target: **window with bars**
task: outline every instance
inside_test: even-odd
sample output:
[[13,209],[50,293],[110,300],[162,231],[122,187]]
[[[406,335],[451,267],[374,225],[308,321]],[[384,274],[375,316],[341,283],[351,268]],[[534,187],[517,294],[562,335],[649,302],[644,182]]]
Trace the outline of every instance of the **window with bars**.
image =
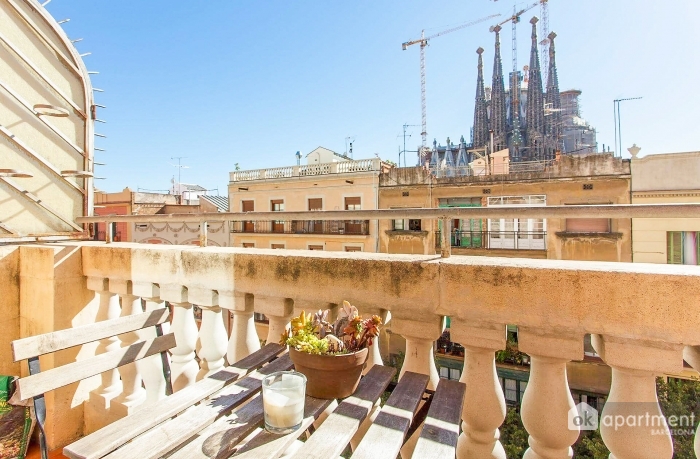
[[673,232],[667,232],[667,264],[673,264],[698,265],[700,258],[700,231],[675,231]]

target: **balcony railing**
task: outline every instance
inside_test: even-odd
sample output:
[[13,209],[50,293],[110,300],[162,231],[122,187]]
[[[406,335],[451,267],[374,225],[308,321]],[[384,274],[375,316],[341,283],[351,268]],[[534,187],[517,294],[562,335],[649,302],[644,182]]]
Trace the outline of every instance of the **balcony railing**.
[[498,175],[513,173],[519,173],[542,172],[555,163],[555,160],[541,160],[539,161],[513,162],[505,164],[493,164],[490,169],[485,166],[470,166],[430,167],[430,172],[438,178],[455,177],[470,177],[475,176]]
[[[588,334],[597,353],[612,369],[612,385],[602,416],[615,419],[656,419],[653,429],[636,423],[601,424],[602,439],[617,459],[672,458],[673,451],[670,430],[663,420],[656,393],[655,376],[683,372],[683,361],[700,370],[700,337],[698,333],[700,268],[688,266],[475,257],[449,257],[449,244],[442,246],[443,257],[306,251],[169,246],[93,242],[22,248],[18,265],[32,275],[14,276],[30,296],[47,291],[53,316],[103,320],[133,313],[144,303],[147,310],[169,306],[173,309],[171,328],[178,344],[172,351],[173,387],[180,390],[260,348],[259,337],[275,343],[293,315],[306,311],[337,307],[345,299],[358,306],[361,312],[382,315],[392,335],[382,334],[371,349],[369,364],[381,364],[388,336],[403,336],[406,357],[402,369],[429,375],[432,389],[440,379],[434,361],[435,342],[443,333],[445,317],[451,317],[451,340],[465,348],[461,380],[467,385],[457,458],[503,458],[498,431],[505,417],[505,397],[495,369],[495,352],[505,348],[507,326],[518,326],[519,351],[530,355],[530,376],[519,413],[530,437],[528,457],[570,457],[570,446],[580,437],[577,425],[569,422],[576,409],[567,378],[567,363],[584,359],[584,339]],[[700,215],[700,205],[656,206],[652,205],[474,209],[409,209],[394,211],[222,214],[190,216],[193,221],[254,219],[260,220],[316,218],[326,222],[347,214],[362,218],[439,218],[448,229],[452,218],[680,217]],[[156,403],[166,395],[155,382],[160,370],[155,360],[152,365],[116,370],[102,378],[102,385],[90,393],[91,410],[85,410],[85,424],[127,413],[141,403]],[[30,308],[20,314],[30,323],[44,324],[45,312]],[[270,321],[265,336],[257,336],[255,313],[265,316]],[[118,337],[98,346],[98,352],[120,346]],[[101,220],[134,220],[142,217],[108,216]],[[75,395],[70,392],[54,399],[70,403]],[[76,354],[79,359],[96,351],[87,347]],[[96,409],[98,401],[108,397],[113,401]],[[52,288],[37,288],[50,281]],[[182,216],[162,217],[180,220]]]
[[[509,231],[475,231],[455,230],[450,233],[450,244],[452,248],[481,249],[503,249],[526,250],[545,250],[547,234],[545,231],[539,232]],[[441,231],[436,231],[436,247],[441,247]]]
[[329,163],[304,165],[241,171],[235,171],[230,173],[230,182],[252,181],[271,179],[277,179],[334,174],[344,174],[360,172],[376,171],[380,172],[382,165],[381,159],[371,159],[347,161]]
[[276,233],[285,234],[309,234],[332,235],[369,235],[369,220],[354,220],[308,221],[296,220],[288,221],[279,220],[275,221],[238,221],[230,222],[231,233],[253,233],[272,234]]

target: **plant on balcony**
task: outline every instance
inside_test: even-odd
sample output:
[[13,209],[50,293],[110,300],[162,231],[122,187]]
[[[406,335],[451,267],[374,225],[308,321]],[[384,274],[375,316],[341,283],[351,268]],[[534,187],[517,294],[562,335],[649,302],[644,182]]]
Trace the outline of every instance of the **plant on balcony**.
[[507,363],[517,365],[523,365],[529,363],[529,357],[527,354],[523,353],[518,350],[518,346],[516,341],[512,339],[508,339],[506,343],[506,349],[496,352],[496,363]]
[[360,316],[357,309],[345,300],[336,320],[331,323],[328,319],[330,311],[319,311],[312,315],[302,311],[300,315],[292,319],[290,329],[281,335],[281,343],[290,346],[290,356],[297,370],[307,376],[307,395],[319,398],[343,398],[352,394],[356,388],[368,355],[368,348],[379,333],[379,326],[383,323],[377,315],[364,319]]

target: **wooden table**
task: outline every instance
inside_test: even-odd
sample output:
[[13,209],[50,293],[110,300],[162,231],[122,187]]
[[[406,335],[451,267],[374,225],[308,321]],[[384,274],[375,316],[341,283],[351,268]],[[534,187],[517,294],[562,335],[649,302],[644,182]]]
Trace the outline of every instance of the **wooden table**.
[[[160,420],[163,415],[158,405],[151,408],[152,414],[141,411],[114,424],[65,448],[63,453],[72,458],[130,458],[154,459],[162,457],[185,459],[209,458],[274,459],[281,457],[296,459],[326,459],[340,456],[391,382],[396,370],[390,367],[374,366],[362,379],[355,393],[343,401],[319,424],[319,418],[333,401],[306,397],[304,420],[300,429],[288,435],[276,435],[264,430],[261,380],[267,374],[290,369],[294,366],[286,353],[243,377],[231,381],[196,405],[183,408],[179,415]],[[416,414],[425,403],[423,399],[428,381],[428,376],[406,372],[353,454],[352,458],[396,458]],[[454,381],[442,380],[432,398],[414,457],[419,458],[454,457],[465,385]],[[226,377],[226,369],[184,390],[210,385]],[[181,391],[162,401],[168,410],[173,402]]]

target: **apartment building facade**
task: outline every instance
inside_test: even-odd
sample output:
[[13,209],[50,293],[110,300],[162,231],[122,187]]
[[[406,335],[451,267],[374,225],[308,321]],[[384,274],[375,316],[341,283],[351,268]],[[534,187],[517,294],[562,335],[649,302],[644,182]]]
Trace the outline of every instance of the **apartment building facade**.
[[[230,212],[360,210],[378,209],[379,173],[388,166],[379,159],[354,160],[338,155],[312,155],[315,161],[309,164],[285,167],[231,172],[229,186]],[[276,220],[267,222],[259,221],[231,221],[231,244],[235,247],[359,252],[378,252],[378,225],[377,221],[361,220],[310,221]]]
[[[529,169],[479,175],[469,174],[462,175],[460,170],[446,171],[436,174],[425,168],[394,168],[380,176],[379,204],[382,209],[453,207],[506,207],[511,208],[562,205],[630,204],[630,162],[608,155],[600,154],[587,156],[561,156],[556,160],[530,164]],[[603,261],[631,261],[631,219],[581,219],[456,219],[451,223],[450,240],[453,254]],[[380,223],[380,251],[388,253],[434,254],[439,246],[440,223],[433,220],[387,220]]]
[[[700,152],[656,154],[631,159],[632,187],[632,204],[700,203]],[[633,236],[633,262],[698,265],[700,261],[700,218],[672,218],[664,219],[636,218],[632,220]]]

